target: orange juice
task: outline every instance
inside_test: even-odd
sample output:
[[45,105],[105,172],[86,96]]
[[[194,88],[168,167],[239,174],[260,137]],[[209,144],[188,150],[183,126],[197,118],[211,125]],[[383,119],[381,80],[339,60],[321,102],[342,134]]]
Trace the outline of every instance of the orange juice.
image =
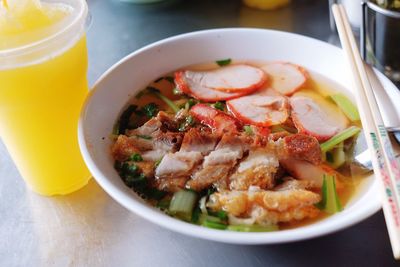
[[[86,74],[87,70],[87,57],[86,40],[84,32],[84,22],[78,27],[72,28],[71,24],[65,23],[75,10],[71,8],[48,4],[42,5],[39,1],[29,0],[12,0],[20,3],[25,1],[25,6],[13,7],[10,0],[5,5],[3,0],[2,12],[6,13],[7,18],[0,21],[0,80],[0,135],[24,179],[32,190],[44,195],[67,194],[80,188],[88,182],[90,175],[81,157],[77,140],[77,125],[80,109],[88,89]],[[80,3],[86,8],[85,0],[73,0]],[[36,12],[36,16],[33,19],[30,15]],[[77,19],[72,19],[73,23],[77,23]],[[61,26],[58,30],[54,25]],[[29,49],[31,43],[34,49]],[[64,30],[61,35],[57,33]],[[2,53],[6,55],[2,58]]]

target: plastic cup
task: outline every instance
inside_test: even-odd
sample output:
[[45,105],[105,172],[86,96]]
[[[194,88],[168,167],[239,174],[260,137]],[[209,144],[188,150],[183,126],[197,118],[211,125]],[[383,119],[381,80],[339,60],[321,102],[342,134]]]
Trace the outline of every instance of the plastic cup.
[[[56,2],[66,5],[71,11],[66,18],[40,31],[34,31],[12,38],[30,38],[35,41],[12,48],[0,50],[0,136],[27,185],[34,191],[43,195],[67,194],[84,186],[91,177],[81,157],[77,139],[77,124],[81,106],[88,91],[87,72],[87,53],[85,27],[88,10],[86,0],[59,0],[46,2],[52,3]],[[40,39],[31,38],[35,34],[40,34]]]

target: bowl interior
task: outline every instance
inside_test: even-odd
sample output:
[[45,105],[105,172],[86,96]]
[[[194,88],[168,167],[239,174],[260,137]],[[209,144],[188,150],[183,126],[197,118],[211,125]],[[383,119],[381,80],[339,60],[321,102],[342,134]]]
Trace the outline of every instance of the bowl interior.
[[[113,162],[110,152],[111,141],[109,137],[114,124],[128,100],[149,83],[166,73],[191,64],[214,61],[218,59],[231,58],[236,60],[263,61],[288,61],[299,64],[334,81],[351,92],[352,85],[341,50],[326,43],[302,36],[283,32],[253,29],[219,29],[192,33],[174,37],[155,43],[137,51],[117,63],[101,77],[89,95],[83,109],[79,124],[79,141],[84,159],[97,182],[117,201],[128,209],[153,222],[178,232],[202,238],[225,242],[245,244],[278,243],[310,238],[335,231],[353,224],[373,214],[380,208],[376,181],[371,174],[347,205],[344,211],[319,222],[299,228],[270,233],[240,233],[208,229],[186,223],[172,218],[145,203],[142,199],[125,186],[113,167]],[[400,96],[395,88],[382,74],[377,74],[392,96]]]

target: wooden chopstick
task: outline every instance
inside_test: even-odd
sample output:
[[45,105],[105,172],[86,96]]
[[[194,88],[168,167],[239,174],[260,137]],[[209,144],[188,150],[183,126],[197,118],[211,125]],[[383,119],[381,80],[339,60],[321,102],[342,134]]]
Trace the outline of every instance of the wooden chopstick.
[[340,39],[348,61],[356,87],[356,97],[361,119],[366,135],[367,144],[372,154],[372,162],[375,174],[379,179],[381,185],[383,210],[394,256],[396,259],[400,259],[400,167],[394,155],[393,149],[381,115],[378,106],[368,75],[365,68],[365,64],[361,58],[345,11],[342,5],[333,4],[332,9]]

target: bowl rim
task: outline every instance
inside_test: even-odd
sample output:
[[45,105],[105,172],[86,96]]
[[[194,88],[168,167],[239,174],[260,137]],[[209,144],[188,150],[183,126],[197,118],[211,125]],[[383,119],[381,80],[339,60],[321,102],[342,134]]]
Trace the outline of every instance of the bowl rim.
[[121,194],[121,191],[109,181],[107,177],[97,168],[95,161],[92,157],[87,145],[85,135],[85,118],[86,110],[90,102],[103,80],[111,74],[121,65],[142,52],[165,43],[175,41],[184,38],[205,34],[234,31],[250,31],[264,33],[273,33],[282,34],[299,38],[305,38],[318,43],[340,49],[333,45],[314,38],[294,33],[267,29],[245,28],[218,28],[191,32],[177,35],[149,44],[127,55],[114,64],[98,78],[84,101],[78,123],[78,140],[81,153],[86,164],[95,179],[103,189],[115,200],[127,209],[155,224],[159,225],[175,232],[181,233],[189,236],[226,243],[251,245],[260,244],[277,244],[309,239],[335,232],[351,226],[371,216],[380,210],[381,206],[380,201],[374,201],[368,206],[362,209],[355,210],[350,213],[346,214],[346,218],[333,225],[327,220],[318,221],[320,227],[314,228],[312,224],[297,228],[274,232],[254,233],[214,230],[189,223],[173,218],[125,194]]

